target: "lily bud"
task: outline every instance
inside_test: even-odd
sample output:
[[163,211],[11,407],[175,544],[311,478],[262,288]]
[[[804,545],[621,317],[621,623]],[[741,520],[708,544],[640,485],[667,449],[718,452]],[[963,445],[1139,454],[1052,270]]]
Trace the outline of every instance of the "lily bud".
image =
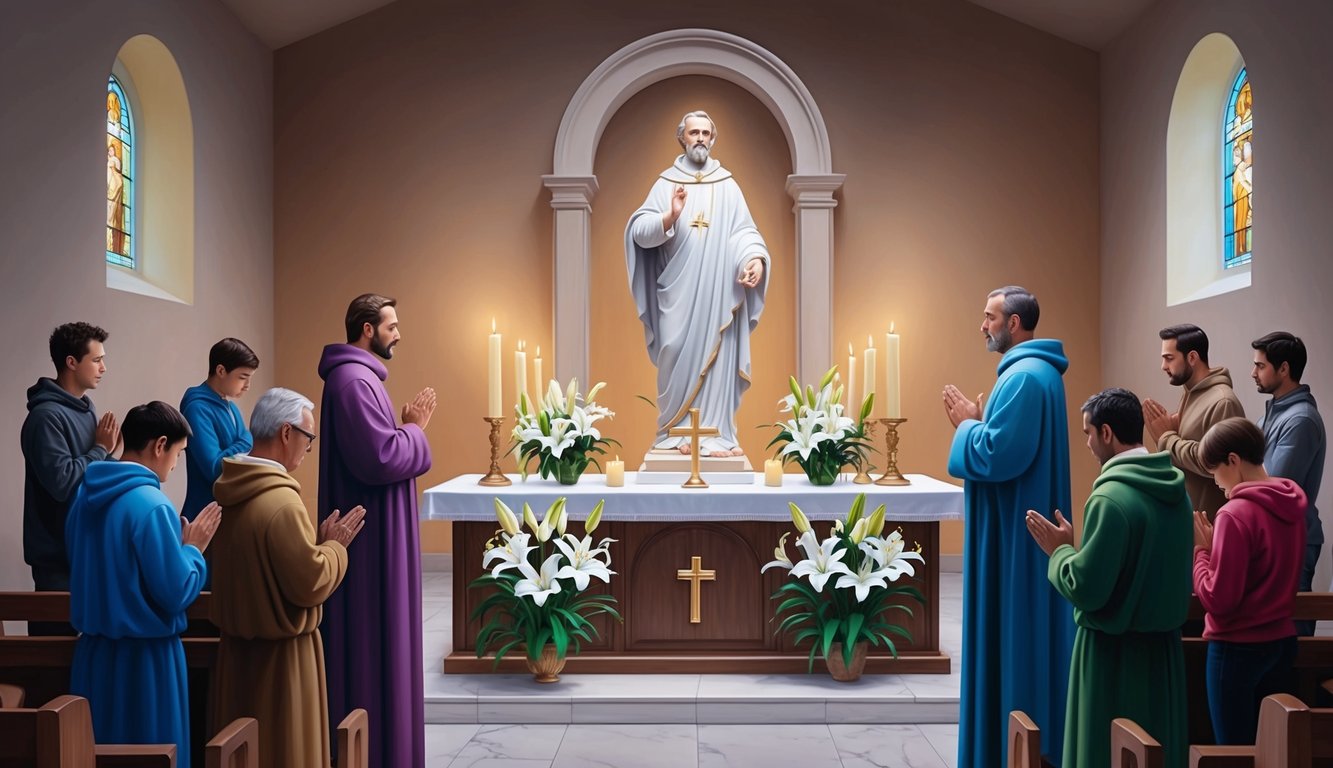
[[886,505],[882,504],[877,507],[868,520],[867,531],[867,535],[877,537],[881,535],[884,526],[886,511]]
[[805,403],[803,395],[799,385],[794,376],[789,376],[789,386],[793,394],[795,401],[793,408],[793,410],[799,413],[799,407]]
[[819,388],[821,391],[832,382],[837,372],[837,366],[833,366],[824,374],[819,383]]
[[565,535],[567,526],[567,510],[562,508],[556,523],[556,529],[558,534],[562,537]]
[[851,531],[850,538],[853,543],[858,544],[865,538],[867,529],[868,520],[863,518],[856,522]]
[[792,518],[798,532],[803,533],[807,532],[811,530],[810,522],[806,516],[798,506],[794,502],[789,502],[789,506]]
[[834,521],[832,528],[832,532],[840,534],[844,531],[844,524],[842,520],[839,519]]
[[600,522],[604,505],[604,499],[598,502],[591,513],[588,517],[585,523],[585,530],[587,534],[591,535]]
[[554,531],[554,527],[549,523],[544,521],[540,525],[537,532],[537,537],[540,542],[547,542],[551,537]]
[[566,393],[566,402],[565,413],[572,413],[574,409],[577,391],[577,379],[573,378],[569,384]]
[[853,526],[860,520],[863,514],[866,502],[866,495],[863,493],[857,496],[852,505],[846,521],[847,526]]
[[789,566],[793,564],[785,552],[785,542],[790,534],[790,531],[783,533],[774,552],[775,560],[783,563]]
[[518,533],[520,529],[517,518],[513,512],[502,500],[497,497],[493,500],[497,517],[502,529],[507,534],[512,536]]
[[593,402],[595,397],[605,385],[605,382],[599,382],[591,388],[584,398],[585,403]]
[[534,535],[538,533],[540,526],[530,505],[526,502],[523,503],[523,522]]

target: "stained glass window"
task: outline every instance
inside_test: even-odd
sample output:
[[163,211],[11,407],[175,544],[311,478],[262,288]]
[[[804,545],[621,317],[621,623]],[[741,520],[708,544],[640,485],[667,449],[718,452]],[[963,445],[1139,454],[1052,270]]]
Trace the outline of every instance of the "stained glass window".
[[1230,268],[1250,263],[1252,258],[1252,94],[1246,71],[1243,67],[1234,81],[1225,115],[1223,165],[1224,170],[1223,185],[1223,252],[1224,268]]
[[109,77],[106,101],[107,121],[106,177],[107,181],[106,258],[108,263],[133,269],[135,265],[133,246],[134,213],[133,155],[134,141],[133,125],[129,102],[120,81],[113,75]]

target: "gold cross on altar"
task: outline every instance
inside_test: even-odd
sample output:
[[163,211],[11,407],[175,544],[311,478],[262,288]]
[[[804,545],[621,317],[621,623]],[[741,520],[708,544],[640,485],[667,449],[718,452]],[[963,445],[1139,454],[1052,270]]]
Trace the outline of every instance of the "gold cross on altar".
[[705,570],[701,568],[701,556],[691,556],[691,568],[687,570],[682,569],[677,571],[677,580],[690,581],[690,623],[701,623],[701,617],[700,613],[701,601],[700,585],[702,581],[716,581],[716,571],[711,569]]
[[703,212],[699,211],[693,220],[690,221],[689,226],[698,229],[710,227],[710,222],[705,220]]
[[700,477],[699,471],[700,449],[700,436],[716,436],[720,434],[719,430],[714,427],[703,427],[699,426],[700,413],[698,408],[690,408],[689,411],[691,423],[691,427],[674,427],[669,429],[669,436],[689,436],[691,440],[691,477],[681,486],[687,488],[707,488],[708,484]]

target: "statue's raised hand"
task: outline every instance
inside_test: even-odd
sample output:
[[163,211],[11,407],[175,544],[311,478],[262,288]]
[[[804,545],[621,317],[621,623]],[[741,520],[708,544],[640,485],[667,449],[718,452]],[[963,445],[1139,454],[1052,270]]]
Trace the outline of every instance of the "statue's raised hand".
[[664,215],[663,222],[663,232],[669,231],[674,225],[683,211],[687,194],[683,185],[677,185],[671,196],[671,204],[670,211]]

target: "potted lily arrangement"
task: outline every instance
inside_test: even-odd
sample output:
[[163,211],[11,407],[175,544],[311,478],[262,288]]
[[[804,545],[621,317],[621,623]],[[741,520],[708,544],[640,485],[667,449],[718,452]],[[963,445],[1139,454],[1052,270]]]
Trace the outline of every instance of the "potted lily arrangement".
[[834,521],[828,536],[820,540],[804,512],[794,502],[789,504],[798,535],[796,543],[803,556],[794,561],[788,557],[785,544],[790,532],[783,534],[774,550],[776,559],[766,564],[760,572],[775,568],[787,570],[789,579],[771,597],[782,601],[774,617],[781,620],[776,632],[793,632],[795,643],[810,641],[809,670],[813,671],[815,658],[823,658],[833,679],[844,681],[856,680],[863,670],[869,646],[883,646],[897,659],[896,637],[911,642],[911,632],[890,619],[891,610],[913,615],[912,609],[901,600],[907,598],[924,605],[925,597],[913,586],[893,586],[903,575],[915,576],[912,561],[925,563],[920,551],[905,551],[900,531],[883,534],[886,507],[882,504],[865,517],[865,494],[859,494],[845,519]]
[[554,476],[560,484],[574,485],[590,463],[602,468],[595,454],[606,455],[605,445],[620,444],[612,438],[604,438],[594,425],[601,419],[615,417],[613,412],[592,400],[605,384],[598,383],[584,396],[577,391],[577,379],[571,379],[566,388],[553,379],[537,404],[531,404],[524,392],[515,408],[517,422],[512,434],[513,444],[509,451],[519,450],[518,462],[521,475],[526,480],[531,462],[536,459],[539,475],[544,478]]
[[599,501],[587,518],[583,538],[566,532],[568,517],[564,496],[553,502],[539,523],[529,504],[523,503],[522,521],[498,498],[493,501],[501,528],[487,544],[482,564],[490,572],[474,580],[469,587],[494,589],[471,613],[471,619],[483,621],[476,643],[478,659],[494,647],[495,665],[510,651],[520,646],[526,651],[527,663],[538,683],[556,682],[569,652],[578,653],[582,642],[591,642],[598,633],[590,618],[604,613],[621,622],[614,597],[608,594],[585,594],[593,578],[608,584],[614,571],[610,570],[609,537],[594,544],[592,536],[600,521],[605,500]]
[[824,374],[817,389],[808,385],[803,389],[793,376],[789,380],[791,393],[778,402],[781,412],[794,414],[792,419],[773,424],[780,432],[768,445],[783,445],[779,454],[784,464],[794,461],[803,469],[813,485],[830,485],[836,481],[843,467],[848,466],[859,472],[868,466],[868,454],[872,449],[863,424],[873,405],[873,394],[867,395],[855,419],[845,415],[842,403],[843,387],[836,382],[837,369],[836,365]]

